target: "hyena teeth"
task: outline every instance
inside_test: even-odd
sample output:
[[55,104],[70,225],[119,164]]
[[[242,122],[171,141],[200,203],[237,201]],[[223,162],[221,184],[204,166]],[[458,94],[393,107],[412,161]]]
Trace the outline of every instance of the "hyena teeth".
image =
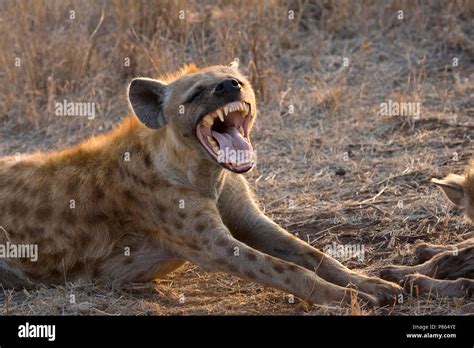
[[244,131],[242,126],[239,128],[239,132],[244,136]]
[[219,147],[217,143],[212,137],[208,136],[207,139],[213,150],[216,154],[218,153],[219,149]]
[[223,111],[220,109],[219,108],[216,112],[219,118],[223,123],[224,121],[224,111]]
[[201,123],[203,127],[209,128],[213,125],[215,116],[208,114],[202,119]]
[[227,115],[229,112],[229,107],[228,106],[224,106],[224,108],[223,108],[225,116],[227,116]]

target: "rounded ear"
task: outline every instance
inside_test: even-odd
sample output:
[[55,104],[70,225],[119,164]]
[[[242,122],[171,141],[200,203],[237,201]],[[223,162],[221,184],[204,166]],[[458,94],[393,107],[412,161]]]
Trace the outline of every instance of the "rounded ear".
[[462,200],[464,197],[464,190],[463,186],[466,179],[462,176],[453,174],[449,174],[445,179],[441,180],[435,179],[430,180],[439,187],[450,201],[458,206],[462,206]]
[[128,90],[128,98],[130,105],[137,117],[143,124],[149,128],[156,129],[160,128],[166,125],[167,121],[164,114],[164,101],[168,92],[168,85],[153,79],[145,78],[136,78],[131,81]]

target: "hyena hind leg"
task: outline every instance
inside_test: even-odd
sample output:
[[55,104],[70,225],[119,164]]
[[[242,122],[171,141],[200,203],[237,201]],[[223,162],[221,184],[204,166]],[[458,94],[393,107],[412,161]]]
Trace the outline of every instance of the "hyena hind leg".
[[474,246],[474,238],[472,238],[453,245],[440,245],[425,243],[421,243],[416,246],[415,253],[417,259],[420,264],[432,258],[436,255],[446,251],[451,251],[455,252],[457,250],[470,246]]
[[432,294],[437,297],[472,297],[474,294],[474,280],[465,278],[459,278],[455,280],[445,280],[435,279],[419,274],[409,274],[404,279],[404,288],[408,293],[419,294]]
[[398,266],[394,265],[388,266],[381,270],[380,276],[384,279],[396,282],[402,281],[407,275],[417,273],[438,279],[474,278],[474,246],[470,246],[455,252],[451,250],[438,254],[431,259],[421,264],[412,266]]
[[0,285],[4,288],[14,288],[19,289],[23,288],[30,289],[37,287],[38,285],[30,281],[26,275],[20,270],[16,268],[12,267],[4,260],[0,260]]

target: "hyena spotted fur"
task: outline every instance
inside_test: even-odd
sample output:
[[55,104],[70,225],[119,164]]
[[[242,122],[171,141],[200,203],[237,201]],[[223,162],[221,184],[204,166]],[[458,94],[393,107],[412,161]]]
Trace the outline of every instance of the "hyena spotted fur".
[[[0,282],[5,286],[28,286],[39,283],[48,284],[67,281],[146,282],[163,276],[189,261],[210,272],[225,272],[284,291],[316,304],[337,303],[348,305],[357,297],[370,305],[389,303],[402,290],[397,284],[351,271],[340,263],[287,232],[260,211],[242,174],[254,166],[255,155],[249,139],[257,114],[255,95],[249,82],[235,67],[217,66],[200,69],[189,65],[176,74],[157,80],[142,78],[134,79],[129,86],[128,97],[134,113],[108,134],[94,137],[75,147],[52,153],[38,153],[22,157],[19,161],[12,157],[3,158],[0,163],[0,223],[8,233],[0,233],[0,242],[33,243],[39,245],[39,258],[37,262],[21,259],[2,260],[0,264]],[[244,151],[248,156],[243,160],[218,161],[219,150]]]
[[[407,290],[415,289],[420,293],[428,293],[436,296],[457,297],[472,297],[474,293],[474,237],[454,245],[437,245],[422,243],[416,246],[415,254],[420,264],[413,266],[389,266],[380,273],[383,278],[404,283]],[[474,222],[474,159],[466,170],[464,176],[453,174],[449,174],[444,180],[432,179],[433,183],[438,186],[452,203],[463,208],[468,221]]]

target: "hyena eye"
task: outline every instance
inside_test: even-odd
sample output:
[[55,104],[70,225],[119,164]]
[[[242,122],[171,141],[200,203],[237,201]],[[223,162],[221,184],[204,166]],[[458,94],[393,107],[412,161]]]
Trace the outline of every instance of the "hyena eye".
[[187,104],[191,103],[198,97],[202,94],[205,88],[203,87],[205,86],[201,86],[196,89],[196,90],[186,101]]
[[230,76],[227,77],[230,79],[234,79],[242,86],[244,86],[244,84],[240,79]]

